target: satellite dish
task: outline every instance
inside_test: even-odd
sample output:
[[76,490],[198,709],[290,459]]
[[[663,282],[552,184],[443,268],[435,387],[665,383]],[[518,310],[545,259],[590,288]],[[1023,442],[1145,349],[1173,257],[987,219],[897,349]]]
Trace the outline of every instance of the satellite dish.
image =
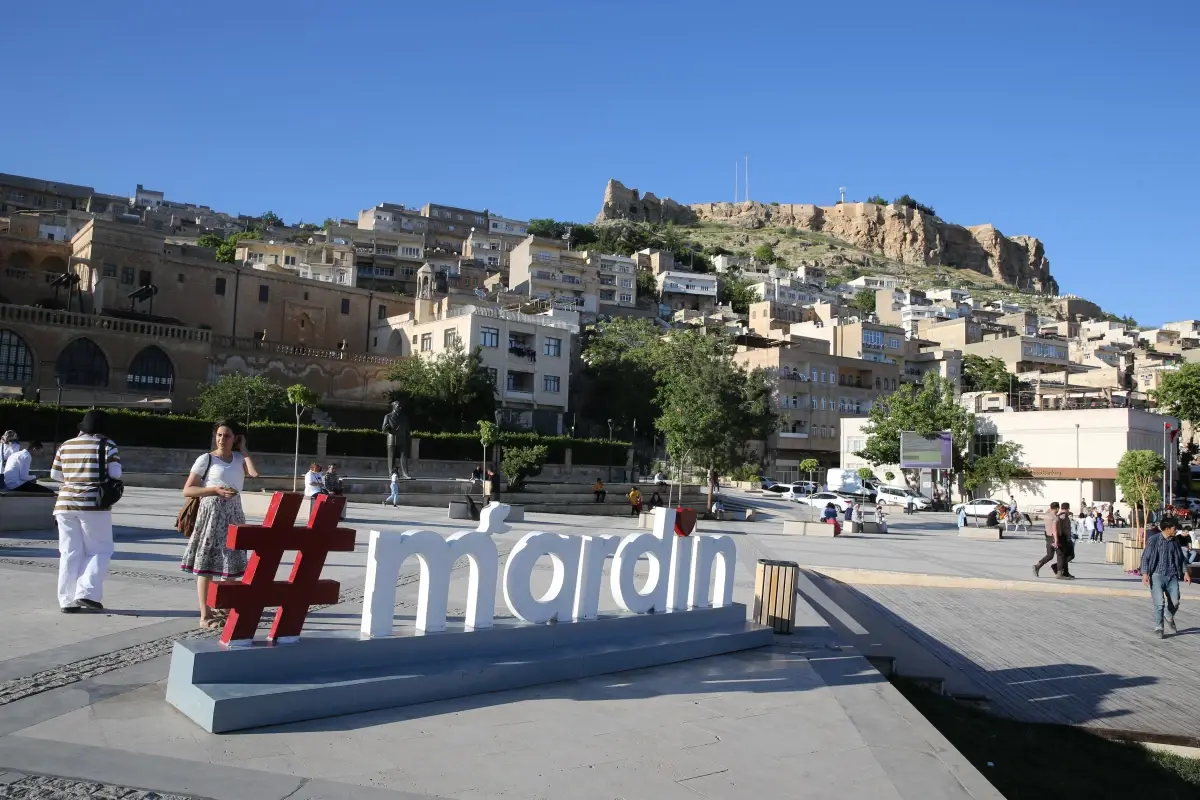
[[477,288],[473,289],[476,296],[481,299],[487,299],[487,292],[481,288]]

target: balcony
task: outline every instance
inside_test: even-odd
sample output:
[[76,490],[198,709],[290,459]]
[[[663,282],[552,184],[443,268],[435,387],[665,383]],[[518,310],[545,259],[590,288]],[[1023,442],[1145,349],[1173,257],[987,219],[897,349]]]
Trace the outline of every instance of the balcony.
[[149,322],[75,312],[39,308],[31,306],[0,304],[0,323],[19,323],[70,328],[85,330],[101,330],[161,339],[207,343],[213,339],[211,330],[154,322]]

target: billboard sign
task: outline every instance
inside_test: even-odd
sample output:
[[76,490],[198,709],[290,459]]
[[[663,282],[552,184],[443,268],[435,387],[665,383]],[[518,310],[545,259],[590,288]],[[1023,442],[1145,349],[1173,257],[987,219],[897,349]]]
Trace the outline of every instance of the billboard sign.
[[926,436],[907,431],[901,433],[900,448],[900,468],[914,468],[951,469],[953,456],[952,438],[950,432],[941,432]]

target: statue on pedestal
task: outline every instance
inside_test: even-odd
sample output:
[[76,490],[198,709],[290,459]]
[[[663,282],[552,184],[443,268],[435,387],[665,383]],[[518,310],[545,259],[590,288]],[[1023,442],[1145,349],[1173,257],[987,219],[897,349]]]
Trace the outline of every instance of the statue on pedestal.
[[398,401],[392,401],[391,406],[391,411],[385,415],[381,429],[387,436],[387,455],[389,468],[398,470],[401,477],[406,480],[411,479],[407,472],[407,465],[408,455],[411,449],[411,441],[408,418],[402,409]]

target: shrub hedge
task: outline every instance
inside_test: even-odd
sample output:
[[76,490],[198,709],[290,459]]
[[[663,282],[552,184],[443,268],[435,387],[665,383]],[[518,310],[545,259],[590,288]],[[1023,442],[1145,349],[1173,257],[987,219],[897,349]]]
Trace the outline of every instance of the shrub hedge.
[[[197,449],[211,440],[212,422],[190,416],[121,409],[107,409],[110,421],[108,434],[119,446]],[[39,440],[49,443],[64,440],[75,435],[86,409],[25,401],[0,401],[0,431],[15,430],[24,442]],[[624,465],[630,443],[600,439],[575,439],[565,436],[548,436],[532,433],[500,432],[501,446],[547,446],[547,464],[564,464],[566,448],[572,448],[572,463],[591,465]],[[380,431],[365,429],[325,429],[312,425],[301,425],[300,430],[300,453],[316,453],[318,432],[327,432],[326,451],[329,456],[380,458],[386,455],[384,436]],[[413,432],[412,437],[420,440],[420,456],[425,459],[479,461],[483,452],[478,433],[443,433]],[[285,454],[294,452],[296,427],[285,423],[260,422],[249,425],[247,439],[252,451]]]

